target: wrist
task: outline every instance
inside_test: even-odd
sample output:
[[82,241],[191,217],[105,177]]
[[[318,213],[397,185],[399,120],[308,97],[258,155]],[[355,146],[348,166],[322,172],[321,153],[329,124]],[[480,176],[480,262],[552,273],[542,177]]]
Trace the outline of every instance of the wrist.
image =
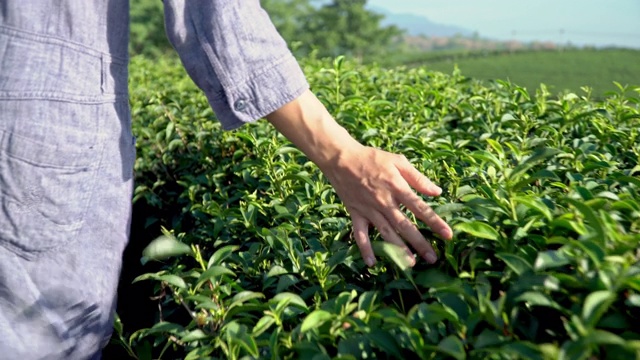
[[336,122],[323,105],[311,92],[307,91],[298,98],[265,117],[270,122],[324,172],[330,172],[346,154],[357,150],[363,147],[341,126]]

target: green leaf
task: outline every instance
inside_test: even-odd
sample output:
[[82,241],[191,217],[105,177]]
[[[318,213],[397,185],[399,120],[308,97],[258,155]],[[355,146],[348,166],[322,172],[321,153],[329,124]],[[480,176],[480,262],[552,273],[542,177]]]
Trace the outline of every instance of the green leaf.
[[534,264],[534,269],[537,271],[541,271],[552,268],[560,267],[569,264],[570,260],[563,250],[549,250],[547,251],[539,253]]
[[425,288],[433,288],[437,289],[442,288],[456,287],[460,287],[460,280],[446,274],[440,270],[431,268],[419,273],[415,279],[415,283]]
[[178,324],[174,323],[163,321],[157,323],[151,328],[145,331],[145,335],[149,335],[159,333],[167,333],[176,334],[184,331],[184,327]]
[[552,300],[545,294],[538,292],[533,291],[529,291],[522,294],[515,299],[516,302],[525,302],[529,306],[535,306],[548,307],[556,309],[561,310],[562,308],[558,303]]
[[212,280],[226,275],[231,277],[235,277],[235,273],[227,268],[226,267],[214,265],[201,274],[197,282],[198,287],[208,280]]
[[211,257],[208,263],[207,267],[210,268],[214,265],[222,265],[222,262],[227,258],[234,252],[238,250],[241,246],[229,245],[221,248],[216,251]]
[[179,288],[187,288],[187,285],[184,280],[180,277],[176,275],[171,274],[167,274],[165,275],[161,275],[156,278],[159,280],[164,281],[169,284],[175,286]]
[[454,214],[455,213],[461,212],[469,208],[465,204],[459,203],[449,203],[447,204],[441,205],[433,209],[436,213],[437,214],[442,217],[445,216],[449,216]]
[[591,348],[584,338],[581,338],[575,341],[569,340],[564,342],[560,350],[559,360],[584,360],[588,358],[591,353]]
[[123,334],[123,325],[121,320],[118,314],[116,312],[114,315],[114,321],[113,325],[114,329],[119,336],[122,336]]
[[254,299],[265,298],[265,295],[261,293],[257,292],[249,291],[242,291],[234,296],[231,301],[230,307],[238,305],[250,300]]
[[486,140],[489,145],[498,153],[501,157],[504,156],[504,150],[503,148],[498,141],[495,140],[490,138],[487,138]]
[[582,241],[571,241],[572,245],[582,249],[596,265],[598,268],[603,260],[604,261],[606,254],[604,250],[598,243],[587,240]]
[[531,264],[523,258],[515,254],[507,253],[499,253],[495,255],[505,262],[510,269],[514,271],[517,275],[521,275],[529,271],[533,270]]
[[376,301],[378,294],[376,291],[368,291],[361,294],[358,301],[358,309],[364,311],[368,313],[372,311],[376,305]]
[[334,315],[326,311],[318,309],[319,310],[315,310],[309,314],[307,316],[303,321],[300,329],[301,333],[305,333],[311,329],[320,327],[324,323],[332,319]]
[[596,239],[599,241],[604,241],[605,237],[605,230],[603,224],[590,207],[579,201],[566,197],[565,196],[565,201],[569,203],[579,210],[581,214],[585,217],[589,226],[595,231],[596,235]]
[[484,329],[477,337],[474,342],[474,349],[481,349],[487,347],[495,346],[496,345],[503,344],[508,339],[504,335],[494,331],[488,329]]
[[180,242],[173,236],[167,233],[152,241],[142,252],[143,256],[140,263],[144,264],[151,260],[162,260],[168,258],[186,254],[193,254],[192,250],[190,246]]
[[451,335],[441,341],[437,346],[438,350],[458,360],[462,360],[466,359],[466,353],[464,349],[464,346],[461,340],[457,336]]
[[543,202],[538,199],[531,197],[519,196],[515,196],[513,200],[517,203],[525,205],[528,208],[534,211],[543,215],[548,221],[552,221],[552,214],[550,210]]
[[627,299],[625,302],[628,306],[640,307],[640,295],[636,294],[631,294]]
[[549,148],[540,148],[542,149],[537,149],[534,153],[521,163],[516,166],[510,173],[508,177],[509,182],[513,184],[517,183],[522,177],[528,171],[538,164],[551,157],[555,156],[561,152],[560,150]]
[[470,221],[472,222],[459,223],[454,225],[454,229],[460,231],[464,232],[476,237],[492,240],[498,240],[499,234],[492,226],[482,222],[478,221]]
[[616,296],[613,292],[606,290],[602,290],[591,293],[587,296],[584,302],[582,313],[582,318],[587,326],[595,326],[607,309],[615,300]]
[[280,303],[287,300],[289,305],[293,305],[302,309],[307,310],[308,308],[306,304],[302,298],[298,295],[293,293],[287,292],[282,292],[273,297],[270,302]]
[[420,323],[431,324],[437,324],[447,320],[453,324],[459,323],[459,316],[455,311],[446,305],[438,303],[427,304],[423,303],[416,306],[410,310],[409,315],[410,318],[416,320]]
[[266,276],[269,277],[277,276],[285,274],[289,273],[288,272],[286,269],[278,265],[274,265],[269,271]]
[[382,242],[378,241],[371,244],[375,255],[378,256],[384,256],[393,261],[394,264],[404,272],[411,271],[411,265],[410,261],[407,257],[405,250],[398,246],[387,242]]
[[186,343],[190,342],[204,339],[209,337],[209,335],[204,332],[200,329],[196,329],[192,331],[191,331],[182,337],[181,340],[182,341]]
[[367,335],[371,342],[374,346],[380,348],[387,355],[393,358],[400,359],[402,356],[402,350],[399,345],[395,337],[388,332],[384,330],[380,329],[374,329]]
[[539,360],[543,360],[544,358],[543,352],[539,349],[538,345],[527,341],[518,341],[503,345],[498,352],[516,355],[516,359]]
[[609,332],[601,330],[595,330],[585,337],[585,341],[588,343],[602,345],[618,345],[625,346],[626,344],[625,340],[619,336]]
[[208,358],[208,354],[209,355],[213,352],[214,348],[213,346],[201,346],[196,348],[191,351],[185,356],[184,360],[200,360]]
[[247,333],[245,325],[241,325],[234,321],[227,324],[224,328],[228,342],[236,343],[246,350],[252,356],[257,358],[259,355],[258,346],[253,337]]
[[257,337],[259,336],[267,330],[275,323],[275,319],[271,316],[269,315],[265,315],[257,322],[252,331],[253,336]]
[[353,334],[353,335],[340,339],[338,343],[338,356],[332,359],[339,360],[352,360],[373,358],[374,354],[372,350],[371,344],[366,336],[359,334]]
[[496,157],[495,155],[489,152],[482,150],[477,150],[470,154],[472,158],[479,160],[483,162],[488,162],[494,165],[499,169],[502,170],[504,166],[501,160]]

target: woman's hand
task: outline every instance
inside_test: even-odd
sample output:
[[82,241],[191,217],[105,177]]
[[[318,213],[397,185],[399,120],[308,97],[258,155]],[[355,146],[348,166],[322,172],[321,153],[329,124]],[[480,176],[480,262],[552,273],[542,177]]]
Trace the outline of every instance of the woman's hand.
[[380,233],[385,241],[395,244],[405,249],[411,265],[415,264],[415,259],[407,244],[429,263],[434,263],[438,258],[429,241],[423,237],[414,223],[401,210],[399,206],[403,205],[437,234],[446,239],[452,238],[452,230],[422,199],[413,189],[427,196],[438,196],[442,190],[413,167],[405,157],[362,145],[350,136],[346,130],[336,123],[323,105],[309,90],[301,96],[267,116],[267,120],[317,164],[330,181],[352,217],[355,240],[367,265],[371,266],[375,265],[375,258],[369,238],[369,226],[373,225]]

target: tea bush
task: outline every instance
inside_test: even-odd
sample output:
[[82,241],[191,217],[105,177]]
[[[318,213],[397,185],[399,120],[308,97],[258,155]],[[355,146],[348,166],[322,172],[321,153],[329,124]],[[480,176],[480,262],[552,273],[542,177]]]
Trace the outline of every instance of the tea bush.
[[367,268],[350,236],[350,218],[321,171],[263,120],[232,132],[223,132],[204,98],[176,63],[135,58],[131,67],[131,103],[138,144],[136,203],[146,203],[149,230],[163,225],[163,235],[146,248],[142,261],[156,267],[135,280],[154,283],[159,321],[147,329],[131,329],[117,319],[114,339],[135,358],[238,359],[416,358],[435,359],[628,359],[640,356],[640,178],[640,99],[640,88],[626,88],[602,101],[592,101],[586,88],[583,94],[565,93],[554,97],[542,85],[533,96],[521,87],[501,80],[485,86],[456,72],[450,75],[418,69],[388,69],[358,65],[340,58],[333,61],[303,60],[312,89],[335,116],[360,142],[402,154],[444,190],[441,197],[427,199],[437,213],[454,227],[454,240],[447,242],[434,238],[424,225],[421,231],[432,238],[441,259],[433,267],[421,261],[410,269],[392,246],[373,236],[380,261],[374,268]]

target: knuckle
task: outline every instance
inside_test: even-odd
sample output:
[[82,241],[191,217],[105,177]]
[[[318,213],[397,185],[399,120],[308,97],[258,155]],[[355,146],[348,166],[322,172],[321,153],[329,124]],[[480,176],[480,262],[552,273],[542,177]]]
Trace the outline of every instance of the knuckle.
[[383,238],[387,238],[392,236],[396,234],[394,230],[388,225],[383,225],[378,228],[378,230],[383,237]]
[[407,158],[404,154],[396,154],[396,160],[402,162],[407,163],[409,162]]
[[414,226],[414,224],[408,219],[406,218],[398,222],[397,226],[398,232],[403,233],[407,233],[413,230]]
[[367,242],[367,236],[362,232],[355,232],[354,237],[355,242],[359,245],[364,244]]
[[423,201],[420,201],[416,203],[415,207],[417,212],[424,215],[428,217],[433,212],[431,208],[428,204]]
[[406,197],[406,193],[407,193],[406,189],[402,181],[394,180],[396,181],[390,181],[388,185],[389,188],[392,192],[394,197],[395,196]]

